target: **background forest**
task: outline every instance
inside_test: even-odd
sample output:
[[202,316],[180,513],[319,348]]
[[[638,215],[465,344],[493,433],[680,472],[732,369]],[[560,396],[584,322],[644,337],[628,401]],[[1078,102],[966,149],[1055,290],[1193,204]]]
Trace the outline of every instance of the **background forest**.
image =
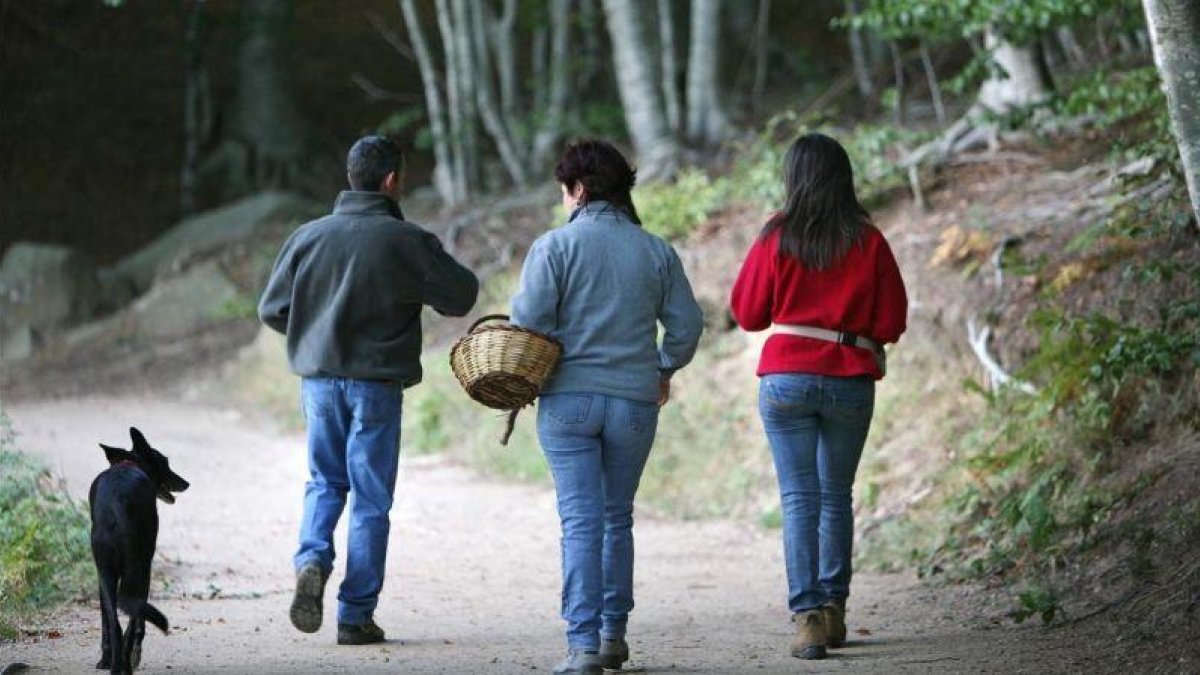
[[[1200,662],[1194,640],[1200,602],[1200,224],[1200,4],[1186,0],[365,0],[9,1],[0,6],[0,185],[1,386],[4,403],[160,386],[208,401],[230,398],[286,429],[300,423],[282,346],[254,321],[254,304],[278,243],[300,222],[323,212],[344,184],[344,151],[360,134],[388,133],[406,148],[405,214],[438,234],[485,282],[478,314],[507,310],[526,247],[562,219],[550,170],[565,140],[584,135],[612,138],[636,158],[639,183],[633,194],[646,227],[678,247],[706,312],[707,331],[696,364],[680,375],[642,486],[638,509],[665,519],[731,519],[770,531],[779,526],[778,495],[756,412],[754,364],[761,338],[734,331],[725,303],[738,263],[766,217],[782,203],[781,156],[796,134],[822,129],[848,146],[859,192],[900,259],[912,303],[909,332],[892,353],[856,488],[857,548],[861,568],[916,575],[1005,627],[1034,617],[1080,648],[1072,667],[1115,671],[1136,663],[1164,672],[1191,672]],[[15,637],[42,599],[76,597],[89,570],[54,575],[84,545],[82,516],[7,433],[0,456],[0,629]],[[469,323],[428,317],[425,382],[405,395],[403,452],[444,455],[486,476],[545,483],[549,478],[527,413],[507,450],[497,448],[502,421],[463,397],[446,363],[445,348]]]

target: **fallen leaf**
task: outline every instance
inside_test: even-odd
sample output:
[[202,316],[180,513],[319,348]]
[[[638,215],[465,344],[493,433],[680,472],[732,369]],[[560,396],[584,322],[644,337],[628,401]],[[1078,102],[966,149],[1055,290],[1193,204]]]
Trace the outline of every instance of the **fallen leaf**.
[[51,630],[46,633],[46,637],[49,639],[58,639],[62,637],[62,633],[57,630]]
[[860,629],[855,629],[855,633],[862,636],[869,636],[872,634],[870,630],[863,628],[858,628]]

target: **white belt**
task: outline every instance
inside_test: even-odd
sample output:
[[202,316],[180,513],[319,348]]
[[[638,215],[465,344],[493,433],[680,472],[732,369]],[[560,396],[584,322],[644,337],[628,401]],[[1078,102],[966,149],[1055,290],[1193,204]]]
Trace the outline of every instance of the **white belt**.
[[836,331],[817,327],[785,324],[773,324],[771,328],[771,334],[785,334],[811,338],[864,349],[870,351],[874,357],[882,373],[886,374],[886,354],[881,345],[873,340],[853,333]]

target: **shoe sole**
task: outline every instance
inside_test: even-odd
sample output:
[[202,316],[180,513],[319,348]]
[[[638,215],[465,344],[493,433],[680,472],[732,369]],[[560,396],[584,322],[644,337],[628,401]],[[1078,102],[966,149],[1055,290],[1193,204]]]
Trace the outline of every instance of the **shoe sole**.
[[791,653],[793,657],[808,660],[818,660],[827,658],[827,652],[825,646],[816,645],[801,649],[793,649]]
[[324,589],[324,580],[320,571],[312,568],[305,568],[298,577],[295,594],[290,610],[290,619],[295,628],[306,633],[314,633],[319,630],[322,622],[322,597]]
[[356,638],[350,639],[339,637],[336,643],[341,646],[359,646],[384,643],[387,641],[386,638],[372,639],[360,639]]

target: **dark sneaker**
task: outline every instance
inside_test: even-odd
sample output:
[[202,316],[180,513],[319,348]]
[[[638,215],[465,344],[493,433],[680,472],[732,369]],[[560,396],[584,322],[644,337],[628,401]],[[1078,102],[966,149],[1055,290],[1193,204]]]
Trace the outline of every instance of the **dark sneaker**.
[[847,632],[845,621],[845,599],[832,600],[821,607],[827,631],[828,646],[832,648],[838,648],[843,646],[846,640]]
[[299,630],[306,633],[313,633],[319,630],[322,622],[322,603],[327,574],[316,563],[310,563],[303,566],[298,572],[294,597],[290,611],[290,618],[293,625]]
[[792,621],[797,624],[796,634],[791,645],[791,656],[806,659],[822,659],[826,658],[827,635],[823,613],[819,608],[809,611],[793,614]]
[[384,631],[371,619],[360,625],[338,623],[338,637],[337,641],[339,645],[364,645],[380,643],[386,640]]
[[553,671],[554,675],[601,675],[603,671],[599,653],[591,651],[582,651],[570,650],[565,658]]
[[600,659],[602,667],[609,670],[618,670],[622,668],[623,664],[629,660],[629,648],[627,643],[623,638],[611,640],[605,639],[602,640],[598,655]]

